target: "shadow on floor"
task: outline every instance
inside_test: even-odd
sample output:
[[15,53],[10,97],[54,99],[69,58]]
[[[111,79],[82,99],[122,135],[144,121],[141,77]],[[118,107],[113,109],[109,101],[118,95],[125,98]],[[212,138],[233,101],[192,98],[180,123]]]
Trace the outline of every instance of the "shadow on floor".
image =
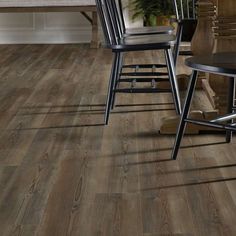
[[[104,114],[105,110],[103,109],[90,109],[88,110],[83,110],[65,111],[56,111],[42,112],[24,113],[17,114],[17,116],[23,116],[40,115],[48,115],[65,114],[79,114],[83,113],[87,115],[97,115]],[[176,109],[170,108],[164,108],[162,109],[150,109],[132,110],[128,110],[116,111],[114,110],[110,113],[113,114],[120,114],[133,113],[150,112],[170,111],[174,111]]]
[[206,180],[195,182],[185,183],[181,184],[177,184],[162,186],[158,187],[150,188],[141,189],[140,191],[146,192],[146,191],[163,190],[167,189],[183,187],[194,186],[208,184],[212,183],[216,183],[232,181],[236,181],[236,177],[231,177],[233,178],[224,178],[214,179]]
[[16,129],[8,129],[6,130],[15,131],[23,131],[40,130],[44,130],[57,129],[61,129],[76,128],[93,127],[104,126],[104,123],[100,123],[96,124],[91,124],[75,125],[71,125],[57,126],[41,127],[24,128]]
[[[137,155],[143,154],[147,154],[160,152],[165,151],[171,151],[173,147],[165,147],[167,148],[163,148],[148,150],[142,150],[132,151],[125,153],[118,153],[110,155],[104,156],[105,157],[117,157],[130,155],[134,155],[139,154]],[[224,141],[225,142],[219,142],[199,144],[193,145],[189,145],[183,146],[179,149],[183,149],[194,148],[201,147],[215,145],[228,144],[228,143]],[[170,161],[172,160],[170,159],[165,159],[161,160],[157,160],[151,161],[144,162],[146,161],[140,162],[129,163],[129,165],[136,165],[149,164],[157,162]]]
[[[26,106],[20,107],[23,109],[32,109],[53,108],[59,108],[76,107],[105,107],[106,104],[74,104],[70,105],[51,105],[33,106]],[[117,104],[116,107],[127,107],[144,106],[152,106],[169,105],[174,105],[174,103],[138,103],[136,104]]]

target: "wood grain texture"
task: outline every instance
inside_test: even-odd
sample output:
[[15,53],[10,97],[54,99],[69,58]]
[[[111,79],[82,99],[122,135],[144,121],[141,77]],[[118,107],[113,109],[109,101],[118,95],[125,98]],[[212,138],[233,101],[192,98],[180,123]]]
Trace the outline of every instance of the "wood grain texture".
[[[225,145],[223,135],[190,135],[185,137],[177,162],[169,159],[175,136],[158,134],[162,118],[175,114],[171,94],[144,95],[119,94],[108,126],[103,126],[103,119],[108,80],[111,66],[111,52],[105,49],[90,49],[88,45],[13,45],[0,47],[0,170],[0,235],[45,236],[154,236],[166,235],[197,236],[236,235],[235,219],[236,215],[236,177],[235,142]],[[154,52],[138,52],[128,54],[125,60],[129,63],[161,62],[165,59],[163,54]],[[198,90],[193,103],[194,109],[207,109],[206,95]],[[178,70],[182,74],[187,69],[179,64]]]

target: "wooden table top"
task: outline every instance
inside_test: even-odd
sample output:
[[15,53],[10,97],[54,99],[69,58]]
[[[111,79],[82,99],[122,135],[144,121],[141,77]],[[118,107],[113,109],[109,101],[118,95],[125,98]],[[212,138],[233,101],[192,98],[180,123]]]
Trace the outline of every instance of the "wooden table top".
[[221,53],[217,53],[209,55],[200,56],[196,56],[186,59],[185,64],[193,69],[201,71],[210,73],[219,74],[230,76],[236,76],[236,52],[225,52]]

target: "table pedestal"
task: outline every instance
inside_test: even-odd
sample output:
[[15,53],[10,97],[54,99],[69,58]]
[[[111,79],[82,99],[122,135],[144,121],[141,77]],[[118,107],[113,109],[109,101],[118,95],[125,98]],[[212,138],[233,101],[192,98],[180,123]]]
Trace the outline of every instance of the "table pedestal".
[[[215,41],[215,44],[213,52],[215,53],[219,52],[232,51],[236,51],[236,0],[217,0],[218,7],[217,10],[217,16],[213,22],[213,29]],[[227,106],[228,79],[223,76],[209,75],[209,78],[207,80],[210,89],[205,91],[210,95],[213,91],[214,96],[211,99],[213,107],[219,111],[219,114],[225,114]]]
[[[211,1],[199,0],[197,5],[198,21],[197,27],[191,43],[191,49],[194,55],[210,54],[213,50],[215,41],[213,36],[212,27],[212,23],[216,13],[216,5]],[[176,132],[176,128],[179,122],[179,116],[175,116],[173,117],[167,117],[163,119],[160,129],[160,133],[165,134],[173,134]],[[217,109],[212,108],[205,112],[201,111],[195,111],[191,112],[191,117],[194,119],[211,119],[215,117],[218,113]],[[190,75],[180,75],[180,88],[183,89],[188,83]],[[198,88],[205,87],[204,80],[205,82],[207,77],[205,73],[200,73],[198,80]],[[189,125],[186,131],[188,133],[199,133],[199,127]],[[214,94],[211,88],[211,93],[209,96],[209,100]],[[202,129],[209,129],[204,127],[200,127],[202,131]],[[208,87],[210,87],[208,80],[207,79]]]

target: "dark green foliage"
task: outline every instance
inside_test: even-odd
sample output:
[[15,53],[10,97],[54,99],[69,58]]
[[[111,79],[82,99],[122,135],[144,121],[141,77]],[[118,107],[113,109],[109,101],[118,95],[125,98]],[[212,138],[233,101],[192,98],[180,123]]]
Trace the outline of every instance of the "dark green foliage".
[[140,16],[144,17],[144,19],[147,17],[151,16],[149,15],[158,16],[163,15],[168,16],[173,14],[173,5],[172,0],[133,0],[131,4],[132,4],[133,9],[134,13],[133,17],[134,19]]
[[[132,10],[134,11],[133,18],[134,19],[141,16],[148,25],[153,25],[151,24],[152,18],[154,21],[154,17],[159,16],[170,16],[174,14],[175,14],[173,4],[173,0],[133,0],[131,3]],[[193,1],[189,0],[191,1],[184,0],[183,2],[183,6],[185,17],[187,14],[187,9],[189,8],[191,13],[192,9],[193,5]],[[179,9],[179,13],[181,13],[180,9],[181,7],[180,2],[182,1],[177,1]],[[186,5],[189,4],[188,6]]]

